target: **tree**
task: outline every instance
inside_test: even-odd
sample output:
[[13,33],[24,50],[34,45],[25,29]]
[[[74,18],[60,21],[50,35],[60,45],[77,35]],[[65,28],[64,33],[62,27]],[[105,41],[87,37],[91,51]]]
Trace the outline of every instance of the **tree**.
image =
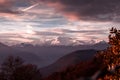
[[3,63],[1,66],[0,71],[0,80],[41,80],[41,76],[40,71],[37,67],[36,65],[30,64],[23,64],[23,60],[19,57],[17,57],[9,56]]
[[120,54],[120,30],[115,29],[117,28],[113,28],[110,30],[109,41],[110,46],[111,44],[111,49],[114,54],[116,55]]
[[13,75],[12,80],[41,80],[41,76],[40,71],[37,67],[36,65],[28,64],[26,65],[24,65],[18,68],[14,71],[12,77]]
[[0,72],[2,76],[1,77],[2,79],[0,79],[1,80],[3,79],[3,80],[10,80],[11,76],[15,70],[19,67],[23,65],[23,61],[20,57],[16,57],[10,56],[2,63],[1,67],[1,71]]
[[[113,54],[114,55],[110,56],[110,60],[111,58],[112,60],[110,64],[108,64],[109,70],[110,70],[114,71],[114,75],[112,75],[112,78],[115,79],[120,79],[120,30],[115,29],[117,28],[112,28],[110,31],[109,40],[109,44],[112,46],[110,48]],[[119,69],[116,69],[117,68]]]
[[120,78],[120,30],[118,30],[115,28],[111,28],[109,38],[108,36],[109,40],[110,47],[109,47],[105,50],[104,51],[100,51],[97,56],[97,57],[100,61],[104,63],[105,66],[107,66],[107,70],[109,71],[109,75],[108,72],[104,77],[104,79],[111,80],[109,79],[115,80],[119,80]]

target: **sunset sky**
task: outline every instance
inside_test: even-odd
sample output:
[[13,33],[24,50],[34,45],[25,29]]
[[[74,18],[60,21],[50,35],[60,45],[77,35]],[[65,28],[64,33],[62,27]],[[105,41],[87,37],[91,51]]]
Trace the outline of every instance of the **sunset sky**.
[[48,44],[46,45],[53,44],[67,45],[72,44],[85,44],[98,42],[102,40],[107,40],[108,36],[109,30],[111,27],[115,27],[119,28],[120,24],[120,0],[0,0],[0,41],[3,42],[14,43],[18,43],[27,42],[37,44]]

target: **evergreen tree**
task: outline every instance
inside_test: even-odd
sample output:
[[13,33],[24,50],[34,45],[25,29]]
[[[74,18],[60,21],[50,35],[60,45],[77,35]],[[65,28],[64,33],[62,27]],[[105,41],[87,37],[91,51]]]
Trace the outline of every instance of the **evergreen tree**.
[[120,78],[120,30],[118,30],[115,28],[111,28],[109,37],[109,41],[110,47],[109,47],[105,50],[104,51],[100,51],[97,56],[97,58],[100,60],[97,60],[103,62],[104,66],[107,66],[107,69],[109,73],[106,74],[103,79],[112,80],[119,80]]

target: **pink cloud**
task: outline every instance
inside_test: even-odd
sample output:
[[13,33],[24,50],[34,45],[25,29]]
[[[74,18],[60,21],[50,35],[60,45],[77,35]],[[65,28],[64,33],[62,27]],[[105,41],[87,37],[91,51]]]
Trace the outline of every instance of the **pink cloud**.
[[120,15],[120,10],[119,12],[120,5],[120,1],[118,0],[104,0],[96,1],[98,0],[93,1],[89,0],[40,0],[41,2],[45,2],[46,5],[51,6],[57,9],[55,10],[58,11],[61,13],[62,13],[69,18],[74,19],[79,19],[89,21],[120,21],[119,17]]

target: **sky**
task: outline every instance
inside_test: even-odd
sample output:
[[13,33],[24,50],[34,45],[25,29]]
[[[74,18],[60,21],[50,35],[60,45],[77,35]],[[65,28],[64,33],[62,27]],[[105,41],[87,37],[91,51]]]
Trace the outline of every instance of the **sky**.
[[108,39],[109,31],[111,27],[115,27],[119,29],[120,23],[120,0],[0,0],[0,41],[7,44],[26,43],[40,44],[49,45],[71,45],[86,44],[90,44],[98,42],[103,40],[107,41]]

